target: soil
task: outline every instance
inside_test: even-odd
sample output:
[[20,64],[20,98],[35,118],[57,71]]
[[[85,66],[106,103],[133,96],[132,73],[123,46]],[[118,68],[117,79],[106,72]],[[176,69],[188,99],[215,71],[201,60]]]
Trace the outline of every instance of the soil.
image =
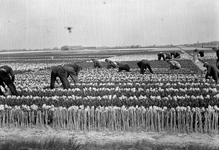
[[60,138],[64,140],[72,139],[70,138],[74,137],[77,142],[83,144],[85,143],[106,144],[121,142],[127,143],[132,144],[130,143],[140,142],[143,140],[150,142],[154,144],[162,144],[178,146],[185,146],[189,144],[197,144],[214,148],[219,148],[219,135],[215,134],[209,135],[211,134],[191,133],[192,134],[181,133],[153,132],[121,132],[115,131],[117,132],[107,131],[79,131],[59,130],[55,130],[51,128],[27,128],[23,129],[13,128],[0,128],[0,143],[6,140],[17,140],[15,141],[24,140],[35,140],[39,141],[44,140],[50,138]]

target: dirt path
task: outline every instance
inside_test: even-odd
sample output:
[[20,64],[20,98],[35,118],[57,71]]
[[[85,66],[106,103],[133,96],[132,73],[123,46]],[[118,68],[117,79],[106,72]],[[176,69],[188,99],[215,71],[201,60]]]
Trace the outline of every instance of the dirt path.
[[38,140],[36,141],[44,140],[50,138],[62,138],[63,140],[67,140],[73,137],[80,143],[84,143],[89,142],[99,144],[103,144],[121,142],[133,143],[144,140],[156,144],[167,144],[177,146],[184,146],[190,144],[196,144],[213,147],[219,148],[219,135],[213,135],[196,133],[188,134],[176,133],[158,132],[160,133],[154,132],[116,132],[106,131],[102,132],[94,131],[79,131],[59,130],[55,130],[51,128],[44,129],[36,128],[27,128],[23,129],[13,128],[7,129],[9,128],[0,128],[0,143],[7,139],[16,140],[16,141],[23,140]]

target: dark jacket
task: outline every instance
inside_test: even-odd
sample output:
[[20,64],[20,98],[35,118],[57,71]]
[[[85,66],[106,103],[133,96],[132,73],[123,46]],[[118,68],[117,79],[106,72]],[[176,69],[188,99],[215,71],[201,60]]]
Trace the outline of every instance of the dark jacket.
[[216,66],[205,63],[204,66],[205,67],[207,68],[207,72],[205,76],[206,79],[208,79],[208,77],[212,77],[215,81],[216,85],[218,82],[219,77],[218,79],[219,71]]
[[11,79],[13,83],[15,79],[15,75],[14,72],[12,68],[6,65],[2,66],[1,65],[0,69],[4,69],[6,72],[11,78]]
[[[77,76],[78,76],[79,72],[83,69],[82,68],[80,65],[76,64],[69,64],[64,66],[69,66],[73,68]],[[69,75],[68,74],[68,76],[69,76]]]
[[[9,74],[6,69],[2,68],[0,68],[0,83],[5,89],[5,83],[10,90],[12,95],[18,95],[16,88],[12,80],[10,75]],[[0,89],[0,95],[4,95],[4,94]]]
[[158,53],[157,56],[158,56],[158,60],[162,60],[160,59],[166,60],[165,55],[164,53]]

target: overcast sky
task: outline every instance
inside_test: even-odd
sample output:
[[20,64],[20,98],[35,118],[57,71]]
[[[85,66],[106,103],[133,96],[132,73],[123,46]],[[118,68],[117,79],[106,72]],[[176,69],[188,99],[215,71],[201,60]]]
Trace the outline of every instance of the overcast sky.
[[[60,47],[64,45],[99,46],[111,46],[148,45],[179,44],[219,40],[219,0],[0,0],[0,49],[28,49],[47,48]],[[71,34],[64,28],[68,26],[74,27]]]

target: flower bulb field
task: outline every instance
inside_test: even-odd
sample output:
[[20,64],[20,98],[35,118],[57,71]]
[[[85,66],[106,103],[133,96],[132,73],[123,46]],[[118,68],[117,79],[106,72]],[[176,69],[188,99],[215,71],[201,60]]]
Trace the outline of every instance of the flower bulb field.
[[[0,95],[0,125],[2,134],[8,135],[12,129],[16,130],[36,131],[37,129],[41,131],[48,130],[54,131],[54,133],[63,131],[63,135],[67,131],[73,133],[82,133],[87,134],[94,133],[98,134],[107,132],[116,134],[121,133],[134,133],[132,135],[153,133],[157,135],[168,133],[179,135],[200,135],[204,138],[199,142],[212,141],[211,137],[218,138],[219,128],[219,85],[216,85],[212,79],[206,80],[205,73],[199,69],[187,55],[181,54],[182,58],[177,60],[183,68],[179,70],[169,70],[169,66],[167,62],[157,60],[157,52],[143,51],[138,52],[128,51],[105,52],[101,53],[86,53],[60,52],[43,53],[15,54],[0,54],[0,61],[1,65],[7,65],[13,68],[16,74],[15,79],[15,83],[19,96],[12,96],[8,92],[6,97]],[[71,89],[64,90],[61,84],[56,84],[55,89],[49,89],[51,69],[55,66],[67,64],[76,63],[83,67],[79,74],[79,82],[75,86],[70,78]],[[104,60],[106,57],[116,61],[123,61],[127,63],[131,66],[131,72],[118,72],[118,69],[107,69]],[[148,70],[142,75],[136,63],[142,59],[148,59],[155,74],[150,74]],[[211,63],[215,63],[215,54],[212,50],[212,53],[208,52],[204,61]],[[92,58],[101,59],[103,67],[97,69],[93,67]],[[211,143],[216,148],[219,144]]]

